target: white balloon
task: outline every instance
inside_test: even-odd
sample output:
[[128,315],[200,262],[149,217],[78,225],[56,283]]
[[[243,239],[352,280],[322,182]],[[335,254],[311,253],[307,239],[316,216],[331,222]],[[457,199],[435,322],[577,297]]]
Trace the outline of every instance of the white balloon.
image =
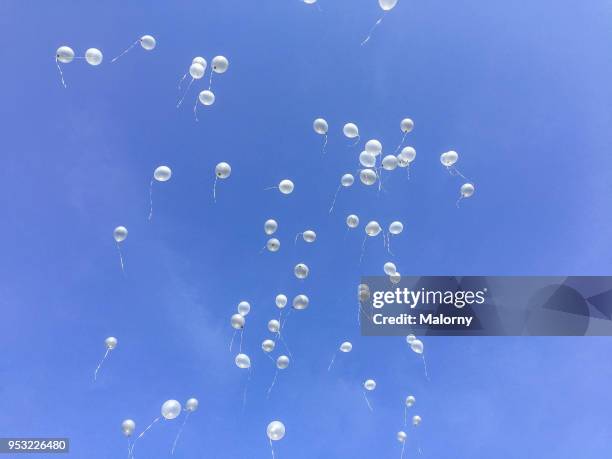
[[56,60],[62,63],[67,64],[73,61],[75,54],[72,48],[71,48],[67,46],[62,46],[57,49],[56,54]]
[[191,398],[186,401],[185,406],[185,410],[189,412],[194,412],[198,409],[199,405],[199,401],[195,398]]
[[215,97],[214,93],[210,90],[204,90],[199,93],[198,98],[201,104],[208,106],[212,105],[215,101]]
[[369,299],[370,297],[370,293],[369,286],[365,284],[359,284],[358,289],[358,298],[361,303],[363,303]]
[[171,177],[172,173],[171,169],[167,166],[160,166],[155,169],[154,174],[154,178],[155,180],[160,182],[164,182],[168,181]]
[[416,400],[414,396],[411,395],[406,398],[405,403],[407,407],[411,407],[415,404]]
[[277,441],[282,439],[285,435],[285,427],[283,423],[279,421],[271,421],[267,427],[267,431],[266,431],[268,438],[272,441]]
[[275,301],[276,306],[280,309],[284,308],[286,305],[288,301],[288,300],[287,296],[283,294],[280,294],[276,296]]
[[343,128],[343,134],[348,138],[355,138],[359,136],[359,133],[357,125],[353,123],[346,123]]
[[201,79],[204,75],[205,71],[205,65],[199,62],[194,62],[196,63],[192,63],[189,69],[189,73],[193,79],[197,80]]
[[273,351],[275,347],[275,343],[273,340],[267,339],[262,342],[262,348],[264,352],[269,353]]
[[384,270],[385,274],[389,275],[389,276],[397,272],[396,266],[394,263],[390,262],[386,262],[384,265]]
[[348,216],[347,215],[346,223],[349,228],[356,228],[359,224],[359,217],[356,215],[352,214]]
[[231,318],[231,325],[235,330],[243,329],[245,324],[245,319],[243,315],[239,314],[233,314]]
[[382,151],[382,146],[381,142],[376,139],[372,139],[368,141],[367,142],[365,146],[365,151],[376,156],[378,156]]
[[411,348],[414,352],[418,354],[422,354],[424,350],[424,346],[421,340],[415,339],[410,344]]
[[115,349],[118,343],[117,339],[114,337],[109,337],[105,339],[105,345],[108,350],[112,350]]
[[342,343],[341,342],[340,348],[339,348],[341,352],[346,353],[351,352],[352,348],[352,343],[346,341]]
[[397,434],[397,439],[400,443],[404,443],[405,442],[407,438],[407,434],[403,431],[399,431]]
[[294,189],[294,185],[292,181],[287,179],[283,179],[279,184],[279,188],[280,192],[286,195],[291,194]]
[[223,56],[216,56],[211,60],[212,69],[215,73],[220,74],[224,73],[228,70],[229,62],[227,58]]
[[228,163],[224,162],[221,162],[216,165],[215,169],[215,173],[217,177],[221,179],[225,179],[229,177],[231,173],[231,167]]
[[292,304],[294,309],[299,310],[303,310],[307,308],[309,304],[309,297],[303,294],[300,294],[295,297],[294,298]]
[[396,271],[396,272],[389,275],[389,278],[392,284],[393,283],[395,285],[399,284],[399,283],[401,280],[401,275],[400,273]]
[[399,0],[378,0],[379,2],[379,6],[385,11],[389,11],[395,7],[398,1]]
[[299,279],[305,279],[309,274],[309,269],[307,265],[302,263],[298,263],[294,268],[294,272],[295,276]]
[[447,167],[450,167],[456,163],[458,159],[458,153],[454,151],[447,151],[449,152],[442,153],[440,157],[440,160],[443,165]]
[[399,221],[393,221],[389,226],[389,232],[394,235],[399,235],[403,230],[403,224]]
[[205,70],[207,66],[207,62],[205,58],[198,56],[199,57],[195,57],[192,61],[192,64],[200,64],[204,69]]
[[363,383],[363,387],[367,390],[369,391],[373,391],[376,387],[376,382],[372,379],[368,379]]
[[319,118],[318,118],[314,120],[313,124],[313,128],[317,134],[324,135],[327,133],[328,129],[328,124],[325,119]]
[[460,197],[467,198],[471,197],[474,193],[475,189],[473,184],[469,183],[466,183],[461,186],[460,192],[462,196]]
[[306,230],[302,235],[303,238],[305,242],[311,243],[315,242],[316,239],[316,235],[315,231],[311,230]]
[[365,227],[365,231],[368,236],[373,237],[377,236],[381,231],[381,228],[378,222],[374,221],[370,221]]
[[271,238],[267,241],[266,246],[267,250],[271,252],[277,252],[280,248],[280,241],[276,238]]
[[144,35],[139,39],[141,47],[146,50],[148,51],[153,50],[156,46],[156,41],[154,37],[150,35]]
[[405,146],[401,151],[399,156],[400,156],[405,159],[409,163],[413,161],[416,157],[416,151],[413,147],[409,146]]
[[276,361],[276,365],[278,369],[286,369],[289,365],[290,362],[288,357],[286,355],[282,355],[278,357]]
[[174,419],[180,415],[182,408],[180,403],[176,400],[168,400],[164,402],[161,408],[161,414],[166,420],[170,420]]
[[397,157],[393,155],[388,155],[384,157],[382,161],[382,165],[385,170],[393,170],[397,167],[398,163]]
[[90,48],[86,50],[85,57],[87,63],[93,66],[97,66],[97,65],[101,64],[102,60],[103,60],[103,56],[102,52],[98,49],[94,48]]
[[123,241],[127,238],[128,234],[128,229],[123,226],[119,226],[115,228],[113,232],[113,236],[114,240],[118,243]]
[[414,127],[414,123],[410,118],[406,118],[401,120],[400,124],[400,128],[402,132],[407,133],[411,132]]
[[412,422],[413,426],[418,426],[421,422],[421,417],[417,415],[415,415],[414,417],[413,415]]
[[404,168],[408,166],[410,163],[407,159],[399,154],[398,156],[397,154],[398,163],[398,167]]
[[372,169],[371,169],[365,168],[367,169],[362,169],[360,172],[360,179],[362,183],[368,186],[369,186],[373,185],[376,181],[377,180],[377,176],[376,172]]
[[235,358],[235,363],[238,368],[242,369],[246,369],[250,368],[251,364],[249,356],[245,354],[241,353],[239,353]]
[[124,436],[129,437],[134,433],[136,426],[135,422],[131,419],[127,419],[122,422],[121,426],[122,432]]
[[376,162],[376,156],[372,153],[366,152],[368,151],[363,151],[362,153],[361,151],[359,158],[360,164],[367,168],[371,168],[375,166]]
[[407,343],[410,344],[415,340],[416,340],[416,336],[413,334],[409,334],[406,338]]
[[278,333],[280,329],[280,323],[278,320],[274,319],[273,319],[268,322],[268,330],[273,333]]
[[267,235],[271,235],[275,232],[277,231],[278,225],[276,221],[272,219],[268,219],[264,224],[264,230]]
[[344,187],[350,187],[354,182],[354,178],[352,174],[347,174],[344,174],[341,179],[341,185]]
[[245,316],[250,312],[250,304],[246,301],[241,301],[238,305],[237,309],[239,314],[244,317]]

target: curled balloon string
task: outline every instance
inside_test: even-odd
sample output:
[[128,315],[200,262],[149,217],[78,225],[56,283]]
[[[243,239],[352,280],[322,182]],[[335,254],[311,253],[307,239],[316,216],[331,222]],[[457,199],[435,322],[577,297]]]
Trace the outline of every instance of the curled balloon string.
[[365,246],[367,238],[368,237],[366,233],[366,237],[365,235],[362,245],[361,256],[360,254],[359,264],[361,265],[362,260],[365,252]]
[[193,108],[194,116],[196,122],[199,122],[198,115],[197,117],[198,101],[199,99],[197,95],[195,101]]
[[272,459],[275,459],[275,454],[273,446],[272,441],[273,440],[269,439],[270,448],[271,448]]
[[179,81],[178,88],[180,90],[184,81],[185,80],[187,76],[187,72],[186,72]]
[[212,82],[214,71],[213,73],[212,65],[211,68],[209,81],[209,85],[208,90],[211,90],[212,86]]
[[176,106],[176,108],[179,108],[181,105],[192,84],[194,82],[194,78],[192,78],[189,83],[183,95],[178,102]]
[[153,214],[153,199],[152,201],[153,185],[154,179],[151,179],[150,186],[150,212],[148,218],[149,221],[151,221]]
[[234,330],[234,332],[232,336],[232,338],[230,342],[229,350],[230,352],[232,351],[233,343],[237,330]]
[[146,429],[139,434],[132,444],[131,450],[131,454],[133,458],[134,456],[134,449],[137,441],[143,437],[147,431],[151,429],[155,423],[156,424],[161,418],[162,417],[158,417],[153,420],[153,421]]
[[350,147],[354,146],[358,144],[360,140],[360,136],[358,134],[356,138],[356,139],[353,143],[349,145]]
[[67,88],[67,86],[65,82],[62,70],[57,57],[56,58],[56,64],[60,75],[61,81],[62,84],[64,88]]
[[121,53],[110,61],[113,63],[119,59],[121,57],[128,52],[135,46],[139,43],[140,40],[137,40],[127,48]]
[[370,411],[373,412],[373,409],[368,399],[365,391],[363,392],[364,398]]
[[328,141],[328,136],[326,132],[324,135],[324,143],[322,149],[322,153],[325,154],[326,154],[326,148]]
[[430,381],[430,379],[428,373],[427,366],[424,353],[422,355],[421,353],[422,361],[423,361],[424,369],[425,376],[428,381]]
[[119,243],[117,242],[116,244],[118,251],[120,259],[120,263],[122,272],[125,276],[124,264],[124,261],[122,255],[122,254]]
[[464,179],[465,180],[470,180],[466,177],[453,165],[454,166],[448,166],[447,169],[449,172],[451,176],[453,176],[457,175]]
[[106,359],[109,354],[110,350],[110,348],[107,348],[105,353],[102,359],[99,363],[97,367],[94,372],[94,381],[98,380],[97,379],[97,375],[102,365]]
[[384,13],[383,15],[374,25],[370,30],[369,34],[368,35],[361,44],[361,46],[363,46],[370,40],[372,35],[374,31],[382,21],[384,17]]
[[457,200],[456,203],[456,207],[459,208],[460,206],[459,207],[460,202],[463,198],[462,194]]
[[328,367],[328,372],[330,371],[334,363],[337,353],[336,351],[333,356],[331,361]]
[[182,423],[176,436],[171,450],[171,455],[173,455],[177,445],[179,439],[181,435],[187,421],[191,412],[187,411],[185,418]]
[[334,208],[338,194],[339,193],[342,186],[343,185],[339,185],[334,195],[333,199],[329,212],[331,214]]
[[408,133],[409,132],[404,132],[403,136],[402,137],[401,141],[397,147],[394,153],[397,154],[404,142]]
[[304,234],[302,233],[297,233],[295,237],[294,244],[295,246],[297,243],[297,241],[300,236]]
[[278,367],[275,372],[275,374],[271,384],[267,392],[267,398],[269,398],[272,390],[276,382],[278,375]]
[[216,174],[215,177],[213,187],[213,199],[216,204],[216,186],[218,178]]

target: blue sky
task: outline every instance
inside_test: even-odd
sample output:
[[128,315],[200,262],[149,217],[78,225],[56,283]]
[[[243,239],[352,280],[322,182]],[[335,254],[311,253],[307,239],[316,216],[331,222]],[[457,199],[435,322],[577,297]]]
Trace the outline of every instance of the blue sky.
[[[611,453],[608,338],[425,338],[431,381],[424,379],[421,363],[400,338],[359,338],[355,314],[355,289],[361,275],[379,274],[389,258],[380,241],[369,241],[362,265],[358,263],[364,229],[346,234],[344,220],[349,213],[386,223],[403,220],[405,232],[391,242],[399,272],[407,275],[610,274],[612,257],[607,248],[610,237],[612,57],[612,5],[608,2],[400,1],[364,47],[358,46],[381,13],[375,0],[319,0],[322,11],[297,1],[27,2],[5,0],[0,6],[2,118],[0,202],[3,211],[1,273],[0,433],[4,436],[70,436],[73,457],[90,459],[126,457],[120,422],[132,417],[141,431],[157,414],[164,399],[198,397],[201,407],[188,422],[174,458],[270,458],[265,427],[274,418],[284,421],[288,435],[276,445],[277,459],[400,457],[395,435],[402,425],[404,396],[414,393],[423,424],[409,431],[405,457],[443,457],[498,458],[600,458]],[[387,175],[384,194],[358,184],[340,192],[333,215],[327,212],[341,174],[356,170],[359,147],[349,148],[340,127],[350,120],[359,125],[363,139],[379,138],[388,152],[400,141],[399,120],[407,115],[416,121],[408,142],[418,151],[408,182],[403,170]],[[291,315],[284,334],[294,357],[267,401],[265,394],[275,371],[260,349],[268,320],[276,316],[275,295],[308,293],[311,308]],[[230,71],[212,81],[217,101],[195,123],[191,109],[196,92],[192,90],[183,109],[176,110],[178,80],[196,54],[210,59],[219,53],[230,58]],[[234,367],[229,319],[241,299],[252,303],[243,342],[254,366],[245,410],[241,406],[246,374]],[[159,424],[137,445],[137,458],[167,458],[180,422]],[[88,47],[100,47],[106,58],[97,69],[78,61],[64,67],[68,89],[62,89],[53,58],[56,47],[67,44],[81,56]],[[460,152],[459,168],[476,182],[476,196],[455,208],[460,181],[443,171],[438,156],[449,148]],[[173,168],[172,180],[154,188],[155,218],[148,223],[148,188],[153,169],[162,163]],[[109,60],[145,32],[156,36],[159,45],[151,54],[137,48],[113,65]],[[265,241],[263,222],[269,217],[279,221],[280,252],[258,254]],[[123,246],[127,276],[122,276],[111,232],[116,225],[126,225],[130,234]],[[329,120],[330,136],[326,157],[310,124],[319,115]],[[213,169],[220,160],[232,164],[232,177],[218,184],[216,205],[212,200]],[[109,334],[120,342],[93,384],[92,376]],[[361,382],[369,377],[378,380],[370,414],[362,398]],[[297,184],[291,197],[263,189],[289,177]],[[333,351],[347,338],[355,347],[326,372]],[[293,244],[295,234],[311,227],[319,234],[315,245]],[[291,273],[297,261],[310,265],[311,277],[300,283]]]

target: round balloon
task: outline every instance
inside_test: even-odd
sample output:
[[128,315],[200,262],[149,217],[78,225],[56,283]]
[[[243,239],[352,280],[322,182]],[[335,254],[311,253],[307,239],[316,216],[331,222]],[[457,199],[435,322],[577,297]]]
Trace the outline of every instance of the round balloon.
[[397,434],[397,439],[400,443],[404,443],[406,441],[407,437],[406,433],[403,431],[399,431]]
[[368,186],[369,186],[373,185],[376,181],[377,180],[377,176],[376,172],[372,169],[371,169],[365,168],[367,169],[362,169],[360,172],[360,179],[362,183]]
[[415,340],[416,340],[416,336],[413,334],[409,334],[406,338],[407,343],[410,344]]
[[363,385],[364,388],[369,391],[373,391],[376,387],[376,383],[373,379],[369,379],[365,381]]
[[186,401],[185,406],[185,410],[189,412],[195,412],[197,409],[199,405],[199,401],[195,398],[191,398]]
[[346,223],[349,228],[356,228],[359,224],[359,217],[356,215],[352,214],[346,217]]
[[267,339],[262,342],[262,348],[264,352],[269,353],[273,351],[275,347],[275,343],[273,340]]
[[409,163],[413,161],[416,157],[416,151],[413,147],[409,146],[405,146],[401,151],[399,156],[403,158]]
[[199,57],[195,57],[192,61],[192,64],[197,64],[201,65],[205,70],[207,66],[207,62],[205,58],[198,56]]
[[390,262],[386,262],[384,265],[384,270],[385,274],[390,275],[394,274],[396,271],[396,266],[394,263]]
[[368,236],[373,237],[377,236],[381,231],[381,228],[378,222],[374,221],[370,221],[365,227],[365,231]]
[[352,343],[346,341],[342,343],[341,342],[340,348],[339,348],[341,352],[346,353],[350,352],[352,349]]
[[274,319],[273,319],[268,322],[268,330],[273,333],[278,333],[280,329],[280,323],[278,320]]
[[392,284],[397,285],[401,281],[401,277],[400,273],[396,271],[396,272],[390,274],[389,277],[390,280]]
[[153,50],[156,46],[156,41],[154,37],[150,35],[145,35],[140,38],[140,44],[142,48],[148,51]]
[[354,178],[352,174],[347,174],[349,173],[345,174],[341,177],[341,185],[344,187],[350,187],[354,182]]
[[382,146],[381,142],[376,139],[372,139],[368,141],[367,140],[365,147],[365,151],[376,156],[378,156],[382,151]]
[[316,242],[315,241],[316,239],[316,235],[315,231],[311,230],[306,230],[302,235],[302,236],[305,242],[310,243]]
[[235,357],[235,363],[238,368],[242,369],[246,369],[250,368],[251,364],[249,356],[245,354],[241,353]]
[[367,168],[372,168],[375,166],[376,162],[376,156],[373,154],[366,151],[362,151],[364,152],[361,152],[359,158],[360,164]]
[[86,50],[85,57],[87,63],[93,66],[96,66],[102,63],[103,57],[102,52],[98,49],[94,48],[90,48]]
[[396,156],[392,155],[388,155],[384,157],[382,161],[382,165],[385,170],[394,170],[398,165],[398,161]]
[[155,169],[154,174],[154,178],[155,180],[160,182],[164,182],[168,181],[171,177],[172,173],[170,168],[167,166],[160,166]]
[[128,230],[123,226],[119,226],[115,228],[113,232],[113,236],[114,240],[118,243],[123,241],[127,238],[128,232]]
[[343,128],[343,133],[346,137],[351,139],[354,138],[358,137],[359,134],[357,125],[353,123],[346,123]]
[[285,427],[283,423],[279,421],[271,421],[267,427],[267,431],[266,431],[268,438],[272,441],[277,441],[282,439],[285,435]]
[[415,415],[414,417],[413,415],[412,422],[413,426],[418,426],[421,422],[421,417],[417,415]]
[[250,304],[246,301],[241,301],[238,305],[237,309],[239,314],[244,317],[245,316],[250,312]]
[[267,241],[266,246],[267,250],[271,252],[277,252],[280,248],[280,241],[276,238],[271,238]]
[[300,295],[295,296],[292,303],[294,309],[299,310],[303,310],[307,308],[309,304],[309,297],[303,294],[298,294]]
[[228,163],[224,162],[221,162],[216,165],[215,169],[215,173],[218,178],[224,179],[229,177],[231,173],[231,167]]
[[245,324],[245,319],[243,315],[239,314],[233,314],[231,318],[231,325],[235,330],[243,329]]
[[284,308],[286,305],[288,301],[288,300],[287,296],[283,294],[280,294],[276,296],[275,301],[276,306],[280,309]]
[[325,119],[319,118],[318,118],[314,120],[313,124],[313,128],[316,133],[322,135],[326,134],[328,130],[328,125]]
[[411,407],[415,404],[416,400],[414,396],[411,395],[406,398],[405,403],[407,407]]
[[473,184],[469,183],[466,183],[461,186],[460,192],[462,196],[460,197],[467,198],[471,197],[474,193],[475,189]]
[[193,79],[197,80],[201,79],[204,75],[205,71],[205,67],[202,63],[198,62],[193,62],[195,63],[192,63],[189,69],[189,73]]
[[280,192],[286,195],[291,194],[294,189],[294,185],[292,181],[287,179],[283,179],[279,184],[279,188]]
[[278,357],[276,361],[276,365],[278,369],[286,369],[289,365],[289,359],[286,355],[282,355]]
[[264,224],[264,230],[267,235],[272,235],[277,230],[278,226],[277,222],[276,221],[272,219],[268,219]]
[[136,426],[135,422],[131,419],[127,419],[122,422],[121,426],[122,432],[124,436],[129,437],[134,433]]
[[170,420],[174,419],[180,415],[182,407],[180,403],[176,400],[168,400],[164,402],[161,408],[161,414],[166,420]]
[[414,127],[414,123],[410,118],[406,118],[401,120],[400,125],[401,131],[405,133],[408,133],[412,131]]
[[379,6],[385,11],[389,11],[395,7],[398,1],[399,0],[379,0]]
[[299,279],[305,279],[309,274],[309,270],[308,266],[302,263],[298,263],[294,268],[294,272],[295,276]]
[[389,232],[394,235],[399,235],[403,230],[403,224],[399,221],[393,221],[389,226]]
[[442,164],[446,167],[450,167],[454,165],[457,162],[458,158],[458,153],[454,151],[449,151],[444,153],[440,156],[440,160]]
[[62,46],[57,49],[56,53],[56,57],[57,61],[58,61],[65,64],[72,62],[75,56],[73,49],[67,46]]
[[105,339],[105,345],[107,349],[111,350],[115,349],[118,343],[117,339],[114,337],[109,337]]
[[208,106],[214,104],[215,100],[215,96],[213,92],[209,90],[204,90],[200,92],[198,96],[199,100],[203,105]]
[[424,346],[421,340],[415,339],[410,344],[411,348],[414,352],[418,354],[422,354],[424,350]]
[[216,56],[211,60],[212,70],[216,73],[221,74],[226,72],[228,68],[229,64],[228,60],[226,57],[222,56]]

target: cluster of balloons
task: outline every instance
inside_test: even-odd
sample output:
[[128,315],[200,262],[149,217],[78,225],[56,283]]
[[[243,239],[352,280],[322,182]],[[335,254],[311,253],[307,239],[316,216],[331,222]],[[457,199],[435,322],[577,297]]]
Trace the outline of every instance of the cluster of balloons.
[[[199,92],[193,108],[196,121],[198,120],[197,114],[198,102],[202,105],[207,106],[213,105],[215,101],[215,95],[212,90],[212,80],[214,74],[223,74],[228,70],[229,62],[225,56],[219,55],[213,58],[211,62],[211,68],[208,88]],[[185,97],[194,81],[202,79],[205,75],[208,63],[204,57],[197,56],[193,58],[188,70],[183,76],[179,82],[179,90],[181,90],[182,84],[189,74],[191,78],[183,95],[179,100],[176,107],[180,107]]]
[[[466,180],[468,179],[456,168],[456,164],[459,158],[458,152],[452,150],[442,153],[440,157],[440,161],[442,164],[448,171],[452,175],[457,175]],[[459,206],[459,202],[463,199],[471,197],[474,194],[475,190],[474,184],[469,181],[461,185],[460,190],[460,195],[457,201],[457,206]]]

